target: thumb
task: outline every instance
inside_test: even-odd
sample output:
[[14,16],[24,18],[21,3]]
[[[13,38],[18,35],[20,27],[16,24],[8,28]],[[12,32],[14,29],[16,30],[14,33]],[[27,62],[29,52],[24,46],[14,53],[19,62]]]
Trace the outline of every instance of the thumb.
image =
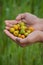
[[26,39],[25,37],[25,39],[17,38],[16,39],[17,43],[21,46],[23,47],[27,45],[28,43]]
[[16,38],[17,43],[23,43],[23,40],[20,38]]
[[25,14],[19,14],[16,18],[17,22],[18,21],[25,18]]
[[23,21],[26,25],[27,23],[28,22],[24,19],[20,20]]

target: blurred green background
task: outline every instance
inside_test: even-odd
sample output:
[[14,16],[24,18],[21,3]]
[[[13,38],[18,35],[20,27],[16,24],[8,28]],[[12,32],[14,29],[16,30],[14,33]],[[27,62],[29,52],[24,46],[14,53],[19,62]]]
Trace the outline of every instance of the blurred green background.
[[9,38],[7,37],[3,31],[5,27],[5,25],[4,20],[9,19],[11,20],[16,18],[16,17],[19,13],[28,12],[32,13],[38,16],[39,17],[43,18],[43,0],[0,0],[0,65],[43,65],[43,44],[41,42],[37,42],[37,43],[30,46],[25,47],[23,48],[19,46]]

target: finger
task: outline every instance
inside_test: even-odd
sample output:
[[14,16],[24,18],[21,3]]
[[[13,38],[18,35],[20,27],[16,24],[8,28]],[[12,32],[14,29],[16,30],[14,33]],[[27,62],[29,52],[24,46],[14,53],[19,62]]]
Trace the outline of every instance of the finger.
[[32,33],[28,35],[28,39],[27,40],[31,43],[39,41],[40,31],[36,31],[32,32]]
[[25,14],[19,14],[16,18],[17,21],[22,19],[23,18],[24,19],[25,18]]
[[43,24],[37,24],[33,25],[33,27],[35,30],[39,30],[42,31],[42,28]]
[[27,23],[25,19],[20,20],[23,21],[25,23]]
[[[17,38],[16,37],[16,41],[17,41],[19,45],[23,47],[27,45],[28,43],[26,37],[25,39]],[[26,45],[26,43],[27,43],[27,44]]]
[[6,26],[8,24],[17,24],[19,22],[15,20],[6,20],[5,22]]
[[16,41],[18,44],[19,45],[22,47],[26,44],[22,43],[22,39],[18,38],[16,38]]
[[30,26],[25,19],[20,20],[22,21],[27,25],[25,26]]
[[14,25],[7,23],[6,24],[7,27],[12,27]]
[[6,29],[9,30],[10,28],[11,27],[7,27],[6,25]]
[[7,30],[5,29],[4,31],[6,35],[12,39],[12,40],[16,41],[16,38],[18,37],[16,37]]

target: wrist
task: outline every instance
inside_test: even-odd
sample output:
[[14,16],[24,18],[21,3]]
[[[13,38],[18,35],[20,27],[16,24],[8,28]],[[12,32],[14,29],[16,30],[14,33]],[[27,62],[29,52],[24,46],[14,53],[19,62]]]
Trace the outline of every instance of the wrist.
[[41,30],[40,32],[40,40],[42,43],[43,39],[43,32]]
[[43,19],[39,18],[37,19],[37,23],[38,25],[40,30],[43,31]]
[[37,18],[39,19],[38,23],[43,24],[43,19],[41,18]]
[[38,40],[40,43],[41,39],[41,31],[39,31],[38,34]]
[[41,20],[39,20],[41,19],[37,17],[35,20],[35,23],[38,24],[39,24]]

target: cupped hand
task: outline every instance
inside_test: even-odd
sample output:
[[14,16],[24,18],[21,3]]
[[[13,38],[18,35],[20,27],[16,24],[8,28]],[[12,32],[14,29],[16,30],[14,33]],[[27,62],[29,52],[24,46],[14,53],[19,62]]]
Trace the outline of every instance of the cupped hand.
[[[36,42],[40,40],[40,33],[41,27],[40,29],[41,25],[40,23],[39,25],[39,18],[36,16],[29,13],[25,13],[23,14],[19,14],[16,18],[16,20],[7,20],[5,21],[6,27],[6,29],[4,31],[8,37],[9,36],[13,41],[14,39],[15,43],[16,41],[18,45],[19,44],[21,46],[25,46],[29,44],[33,44],[31,43]],[[34,32],[33,32],[26,37],[27,38],[23,39],[16,37],[7,30],[11,29],[9,28],[13,26],[13,24],[16,24],[20,22],[21,20],[26,23],[26,25],[32,26],[34,28]]]
[[31,44],[35,42],[40,41],[40,31],[35,31],[30,34],[25,38],[24,39],[16,37],[7,30],[5,29],[4,31],[7,36],[11,38],[14,42],[17,42],[17,44],[23,47]]
[[5,22],[6,26],[6,29],[4,30],[5,34],[9,37],[10,37],[13,41],[18,42],[16,43],[23,47],[29,44],[31,44],[40,40],[40,31],[37,30],[28,35],[25,39],[23,39],[16,37],[8,31],[11,26],[12,28],[13,24],[17,24],[19,22],[15,20],[6,20]]
[[22,13],[24,14],[19,14],[16,18],[16,20],[6,20],[5,22],[7,30],[9,28],[14,24],[18,23],[22,20],[24,22],[29,26],[31,26],[35,29],[33,30],[42,30],[42,26],[43,26],[40,22],[40,18],[39,18],[36,16],[32,14],[28,13]]
[[30,13],[21,13],[23,14],[19,14],[16,18],[17,21],[21,20],[26,21],[24,22],[30,25],[37,24],[39,22],[39,18],[36,16]]
[[18,21],[22,20],[24,22],[28,25],[31,26],[36,30],[42,30],[42,24],[40,22],[40,18],[39,18],[36,16],[30,13],[22,13],[24,14],[19,14],[16,18],[17,22]]

